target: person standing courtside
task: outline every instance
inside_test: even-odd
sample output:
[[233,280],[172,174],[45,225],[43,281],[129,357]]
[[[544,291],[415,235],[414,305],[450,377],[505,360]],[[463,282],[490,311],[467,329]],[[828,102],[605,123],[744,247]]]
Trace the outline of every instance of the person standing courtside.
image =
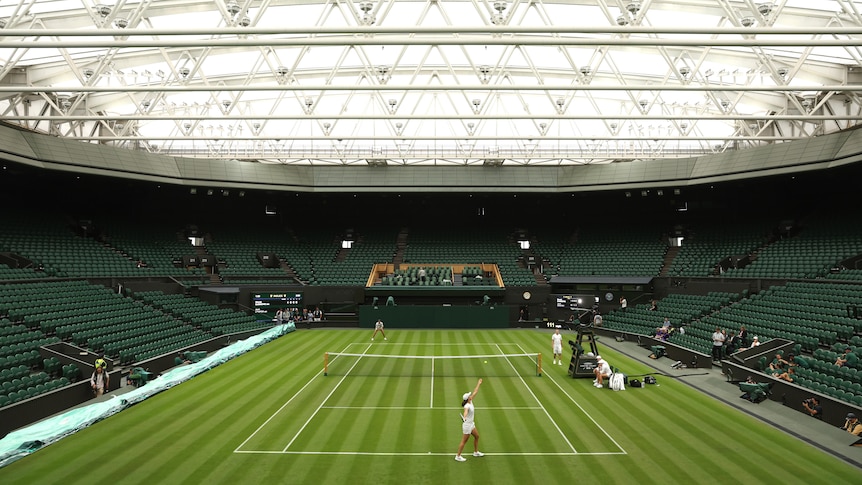
[[722,355],[722,351],[725,340],[725,335],[720,328],[716,327],[715,331],[712,335],[713,344],[712,353],[713,361],[716,362],[721,361]]
[[109,386],[109,376],[105,370],[107,366],[97,365],[90,379],[90,384],[96,398],[103,395],[105,390],[107,390]]
[[371,339],[373,341],[377,333],[379,332],[384,336],[384,340],[388,340],[385,335],[384,330],[384,325],[381,319],[378,319],[376,323],[375,324],[375,329]]
[[554,364],[562,365],[562,336],[559,329],[556,329],[554,334],[552,336],[552,349],[554,357]]

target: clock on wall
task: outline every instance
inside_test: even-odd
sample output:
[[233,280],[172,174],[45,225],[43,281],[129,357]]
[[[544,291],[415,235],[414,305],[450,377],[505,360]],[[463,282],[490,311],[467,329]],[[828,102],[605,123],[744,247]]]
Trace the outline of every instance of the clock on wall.
[[609,292],[608,291],[605,295],[605,299],[608,301],[612,301],[614,297],[613,293]]
[[524,300],[530,300],[532,295],[531,294],[529,291],[524,291],[522,295]]

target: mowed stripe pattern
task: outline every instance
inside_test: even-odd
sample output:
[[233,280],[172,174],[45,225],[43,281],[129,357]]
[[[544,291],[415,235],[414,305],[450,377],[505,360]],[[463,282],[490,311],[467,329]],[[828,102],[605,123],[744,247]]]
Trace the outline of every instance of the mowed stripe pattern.
[[[666,377],[659,386],[617,393],[593,388],[588,379],[567,379],[565,366],[546,365],[543,378],[523,377],[545,410],[508,412],[481,408],[511,402],[533,406],[517,386],[495,386],[491,377],[477,398],[477,420],[486,457],[457,464],[453,459],[459,427],[453,410],[428,410],[428,420],[415,412],[374,412],[372,416],[322,407],[329,395],[333,404],[349,402],[351,406],[394,406],[410,397],[421,402],[432,391],[427,379],[347,378],[333,393],[334,383],[321,376],[323,351],[354,351],[371,333],[357,330],[317,330],[292,333],[67,438],[1,470],[0,483],[318,483],[570,483],[574,478],[599,483],[782,483],[856,481],[861,471]],[[550,334],[531,330],[487,331],[393,331],[388,342],[374,342],[372,349],[397,344],[399,353],[426,354],[428,344],[451,344],[444,353],[463,347],[492,348],[500,342],[512,342],[527,352],[550,352]],[[281,454],[292,438],[290,449],[342,450],[347,443],[369,450],[427,449],[452,454],[421,456],[338,454]],[[457,407],[459,395],[474,386],[474,378],[452,378],[436,389],[434,406]],[[633,375],[650,371],[646,367],[602,348],[605,359]],[[495,455],[494,450],[567,450],[566,438],[580,454]],[[275,453],[235,453],[240,449],[269,450]],[[545,411],[556,420],[565,438],[545,415]],[[320,406],[314,420],[307,419]],[[611,451],[616,454],[584,454]]]

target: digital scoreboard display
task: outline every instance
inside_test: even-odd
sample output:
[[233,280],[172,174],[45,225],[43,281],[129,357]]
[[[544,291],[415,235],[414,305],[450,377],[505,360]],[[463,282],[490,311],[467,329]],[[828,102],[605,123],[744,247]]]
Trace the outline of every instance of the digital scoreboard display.
[[557,295],[555,299],[556,304],[556,308],[574,311],[581,306],[582,301],[579,297],[571,295]]
[[261,321],[274,322],[276,313],[279,309],[298,308],[302,307],[302,293],[288,292],[284,293],[252,293],[252,306],[257,321]]

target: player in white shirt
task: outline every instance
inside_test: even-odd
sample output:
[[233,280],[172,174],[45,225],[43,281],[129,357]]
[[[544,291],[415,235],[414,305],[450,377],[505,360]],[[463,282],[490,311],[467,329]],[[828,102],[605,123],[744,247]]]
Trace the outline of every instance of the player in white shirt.
[[388,340],[385,335],[384,329],[384,325],[381,319],[378,319],[376,323],[375,324],[375,329],[371,339],[373,341],[377,333],[379,332],[384,336],[384,340]]
[[599,388],[603,388],[603,380],[610,377],[611,373],[611,369],[608,363],[600,356],[596,356],[597,361],[597,365],[594,371],[596,378],[593,382],[595,387]]
[[468,440],[471,435],[474,437],[474,457],[481,457],[485,455],[479,451],[478,443],[479,441],[479,434],[474,422],[474,411],[473,398],[477,393],[482,382],[480,377],[474,390],[466,393],[462,396],[463,413],[461,414],[462,424],[462,439],[459,445],[455,460],[461,462],[467,459],[461,456],[462,451]]
[[554,358],[554,364],[562,365],[562,336],[559,329],[556,329],[554,334],[552,336],[552,347]]

